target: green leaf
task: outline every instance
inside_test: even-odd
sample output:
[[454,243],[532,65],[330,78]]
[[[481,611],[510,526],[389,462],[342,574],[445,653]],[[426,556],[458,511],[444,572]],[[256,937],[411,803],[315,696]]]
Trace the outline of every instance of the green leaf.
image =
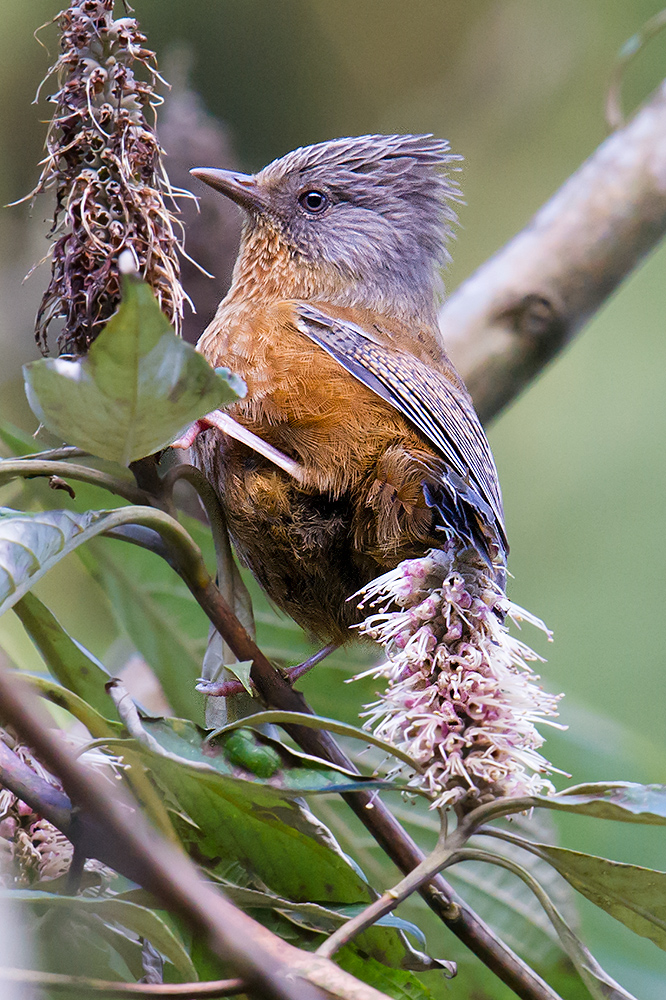
[[89,546],[79,554],[85,566],[109,597],[112,613],[156,675],[175,714],[202,724],[204,720],[204,697],[194,689],[200,674],[209,621],[182,581],[166,562],[147,551],[131,545],[110,545],[106,543]]
[[253,661],[248,660],[244,661],[237,661],[233,663],[224,665],[226,669],[240,681],[247,692],[252,696],[253,692],[250,682],[250,674]]
[[[383,787],[383,783],[299,752],[263,734],[247,729],[235,730],[213,743],[204,740],[203,732],[188,720],[174,718],[144,719],[140,721],[146,735],[143,747],[175,761],[213,769],[223,775],[255,783],[264,782],[287,799],[293,799],[307,793],[345,792]],[[99,741],[122,754],[124,747],[134,747],[132,740],[112,737]]]
[[24,365],[26,392],[31,407],[42,423],[59,437],[96,455],[125,465],[165,447],[191,421],[245,394],[239,379],[213,370],[201,355],[174,334],[147,284],[134,280],[125,280],[122,304],[83,359],[46,358]]
[[562,918],[554,907],[548,907],[548,915],[554,926],[563,948],[573,963],[594,1000],[637,1000],[634,996],[627,991],[609,975],[605,971]]
[[548,845],[538,844],[533,846],[538,856],[546,860],[580,893],[638,934],[651,940],[666,951],[666,872],[616,862],[605,858]]
[[10,608],[25,595],[38,579],[62,558],[84,542],[105,530],[114,513],[113,511],[90,511],[80,515],[61,510],[31,514],[0,507],[0,615]]
[[645,785],[628,782],[603,782],[578,785],[555,795],[535,798],[535,805],[553,809],[627,822],[660,825],[666,824],[666,785],[658,784]]
[[[636,1000],[633,996],[608,975],[578,938],[570,926],[563,918],[547,892],[527,869],[507,856],[481,850],[463,848],[458,854],[461,861],[477,860],[504,868],[516,875],[528,886],[535,895],[552,924],[564,949],[576,968],[592,996],[596,1000]],[[540,848],[545,845],[534,845],[524,841],[521,846],[542,858]]]
[[[532,965],[542,969],[548,964],[557,962],[561,953],[556,932],[531,890],[512,873],[498,866],[491,866],[480,861],[469,861],[464,865],[456,866],[447,873],[447,878],[465,900],[495,931],[499,937]],[[576,897],[574,891],[557,873],[547,861],[538,856],[525,856],[524,850],[516,845],[496,839],[493,843],[494,852],[520,864],[538,881],[570,926],[576,929],[577,922]],[[557,831],[552,814],[535,810],[531,816],[517,815],[500,825],[512,833],[535,840],[557,839]],[[470,846],[482,846],[484,838],[472,838]]]
[[335,959],[337,964],[346,971],[368,985],[373,987],[383,994],[396,1000],[434,1000],[434,996],[418,978],[414,973],[406,970],[388,968],[371,957],[359,954],[358,950],[348,946],[339,951]]
[[[269,892],[238,885],[219,876],[213,876],[215,882],[220,885],[227,897],[239,907],[255,911],[269,909],[276,911],[293,924],[311,932],[329,935],[336,929],[364,909],[364,904],[358,904],[333,907],[315,903],[297,903]],[[416,925],[393,914],[388,914],[377,921],[376,926],[393,927],[413,936],[421,946],[426,947],[426,937]],[[155,908],[159,903],[152,894],[143,889],[130,889],[116,897]],[[441,968],[451,971],[449,964],[427,959],[425,964],[421,959],[412,967],[421,971],[434,968]]]
[[[210,757],[211,750],[202,747],[201,731],[185,720],[146,720],[141,721],[147,733],[162,746],[163,755],[135,740],[106,739],[104,744],[122,754],[125,746],[147,768],[177,812],[172,818],[187,849],[216,876],[225,876],[231,866],[239,866],[249,879],[263,883],[273,894],[296,903],[366,904],[376,897],[358,869],[343,854],[332,835],[290,791],[279,787],[290,779],[291,771],[283,767],[263,782],[226,759],[222,753]],[[359,937],[362,947],[377,959],[391,965],[422,968],[426,960],[411,948],[400,931],[392,927],[376,926]],[[341,773],[325,765],[340,784]],[[325,781],[313,768],[312,780]]]
[[20,905],[29,906],[39,905],[59,913],[64,917],[99,917],[106,923],[120,925],[140,936],[148,939],[179,971],[187,981],[196,981],[198,977],[194,966],[182,943],[159,915],[152,910],[134,903],[115,899],[95,899],[54,895],[46,892],[25,890],[0,890],[7,899]]
[[36,450],[34,438],[19,428],[8,422],[4,421],[0,427],[0,440],[12,454],[18,456],[28,454]]
[[118,719],[118,714],[113,702],[104,689],[111,676],[99,661],[67,633],[47,607],[33,594],[28,592],[13,608],[34,644],[40,652],[49,670],[55,679],[86,702],[100,714]]
[[[112,738],[124,733],[124,728],[120,722],[105,718],[89,704],[76,694],[47,677],[35,676],[21,672],[21,677],[30,684],[47,700],[68,712],[81,722],[95,739]],[[113,708],[113,703],[109,700]]]
[[256,713],[248,718],[234,722],[212,733],[211,739],[241,726],[271,724],[283,725],[288,724],[296,724],[357,739],[381,749],[417,770],[420,766],[405,753],[387,742],[378,738],[371,733],[358,727],[320,716],[314,716],[306,713],[275,710],[270,710]]

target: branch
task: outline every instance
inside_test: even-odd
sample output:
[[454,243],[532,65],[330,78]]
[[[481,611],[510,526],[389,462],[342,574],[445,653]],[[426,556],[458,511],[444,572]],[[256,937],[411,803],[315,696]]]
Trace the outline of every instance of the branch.
[[439,325],[446,347],[467,385],[481,419],[486,422],[510,402],[573,337],[627,275],[655,247],[666,231],[666,81],[627,125],[611,135],[531,220],[527,227],[461,285],[440,310]]
[[[238,909],[200,877],[196,865],[151,829],[134,803],[116,790],[111,793],[105,780],[79,763],[51,731],[44,716],[33,707],[34,697],[25,683],[5,667],[0,667],[0,700],[5,718],[52,772],[59,776],[70,800],[85,809],[85,814],[103,831],[107,841],[113,841],[115,849],[131,860],[141,885],[156,896],[165,908],[182,916],[188,924],[199,931],[217,956],[230,963],[245,981],[245,992],[270,1000],[323,1000],[325,990],[349,995],[353,987],[361,1000],[386,1000],[384,994],[362,984],[329,961],[307,954],[283,941]],[[67,827],[78,849],[92,848],[91,844],[81,845],[76,835],[76,826],[82,817],[72,812]],[[87,856],[99,856],[90,849]]]
[[[180,525],[156,510],[135,510],[133,515],[138,524],[113,529],[107,533],[151,550],[160,555],[177,571],[210,620],[239,661],[252,660],[251,678],[261,697],[269,706],[288,711],[314,714],[300,692],[295,691],[269,661],[237,618],[208,573],[197,548]],[[490,929],[441,876],[435,876],[430,883],[419,887],[419,891],[428,905],[456,936],[523,1000],[559,1000],[558,995]],[[342,795],[382,849],[406,876],[424,862],[424,854],[375,793],[356,792]],[[352,771],[358,771],[329,733],[297,725],[284,725],[285,729],[303,750]]]
[[66,795],[37,774],[8,747],[4,741],[0,739],[0,786],[9,788],[24,802],[28,804],[36,813],[49,821],[66,835],[71,831],[72,814],[71,802]]
[[114,476],[92,467],[62,461],[27,458],[16,458],[14,459],[0,459],[0,483],[18,477],[32,478],[57,476],[64,479],[73,479],[99,487],[126,500],[132,504],[149,506],[156,503],[155,497],[130,481]]
[[153,984],[112,982],[89,978],[3,967],[0,971],[0,982],[4,982],[42,987],[52,992],[64,992],[69,996],[81,995],[87,1000],[93,995],[108,1000],[130,1000],[147,997],[162,1000],[177,998],[181,1000],[200,1000],[230,996],[242,993],[246,990],[242,980],[234,979],[178,984]]
[[[441,876],[437,876],[418,890],[428,905],[456,936],[492,971],[520,997],[526,1000],[559,1000],[558,995],[503,942],[454,891]],[[181,571],[181,575],[193,595],[239,660],[253,660],[251,677],[264,701],[277,708],[313,714],[301,693],[295,691],[273,667],[240,623],[212,581],[204,585],[198,580]],[[375,793],[354,792],[342,796],[385,852],[403,873],[408,874],[424,861],[424,856],[416,844]],[[303,726],[284,726],[300,747],[308,753],[330,761],[352,771],[357,770],[329,733],[310,729]]]

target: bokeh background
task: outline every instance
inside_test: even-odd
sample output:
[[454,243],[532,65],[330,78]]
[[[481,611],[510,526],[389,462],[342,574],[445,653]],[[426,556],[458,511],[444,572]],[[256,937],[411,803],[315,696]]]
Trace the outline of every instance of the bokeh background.
[[[427,131],[447,137],[465,159],[461,181],[466,199],[446,281],[450,291],[514,234],[608,134],[602,111],[606,87],[618,50],[661,6],[660,0],[370,0],[243,0],[135,0],[135,12],[162,64],[181,77],[186,69],[207,110],[227,124],[227,155],[251,170],[294,147],[332,137],[371,132]],[[538,636],[524,636],[548,657],[541,673],[549,689],[567,692],[561,716],[571,729],[548,739],[548,755],[578,782],[605,779],[666,782],[666,276],[666,248],[660,249],[629,278],[571,347],[489,428],[504,493],[511,546],[511,597],[548,621],[556,640],[548,649]],[[51,56],[33,39],[33,31],[60,9],[57,0],[3,0],[0,42],[0,203],[5,204],[25,195],[36,181],[50,105],[32,103],[39,81],[55,55],[52,29],[42,34]],[[22,397],[20,365],[36,356],[31,323],[48,276],[43,266],[22,284],[27,270],[44,255],[49,205],[45,202],[0,211],[0,416],[33,431],[35,422]],[[664,996],[666,961],[662,952],[581,900],[584,938],[602,965],[642,1000]],[[80,566],[58,569],[40,592],[82,640],[108,661],[119,655],[103,604]],[[666,869],[666,838],[662,830],[564,818],[558,819],[563,844],[623,861]],[[666,73],[666,37],[652,40],[627,72],[624,91],[628,109],[642,100]],[[354,689],[340,690],[340,672],[324,668],[305,691],[322,713],[353,715]],[[32,667],[35,655],[11,614],[0,622],[0,645],[16,663]],[[229,265],[224,238],[211,250],[221,281]],[[433,950],[444,957],[463,957],[443,931]],[[476,996],[505,997],[509,993],[479,977]],[[467,997],[465,980],[450,983],[448,997]]]

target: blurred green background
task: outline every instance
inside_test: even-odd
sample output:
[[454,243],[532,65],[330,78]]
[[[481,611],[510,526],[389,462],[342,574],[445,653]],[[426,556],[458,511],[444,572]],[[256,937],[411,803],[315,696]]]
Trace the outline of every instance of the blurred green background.
[[[426,131],[447,137],[465,159],[461,181],[466,200],[446,282],[450,291],[514,234],[608,134],[602,111],[607,82],[619,48],[661,5],[660,0],[467,0],[243,0],[135,0],[136,16],[160,57],[182,41],[192,47],[192,80],[209,110],[227,123],[239,163],[253,169],[299,144],[366,132]],[[567,692],[561,715],[571,730],[549,739],[547,755],[578,782],[603,779],[666,782],[666,451],[663,440],[666,423],[666,248],[660,249],[626,282],[568,351],[488,429],[502,481],[511,547],[511,597],[543,618],[555,630],[555,643],[546,649],[539,636],[524,636],[549,658],[542,672],[549,689]],[[38,84],[54,55],[52,30],[44,32],[51,56],[33,40],[33,30],[58,12],[58,0],[3,0],[0,39],[0,203],[21,197],[36,183],[49,104],[31,105]],[[44,266],[22,285],[24,273],[45,254],[46,200],[31,215],[25,205],[0,212],[0,415],[32,430],[36,424],[21,396],[20,365],[36,356],[31,323],[48,276]],[[589,905],[580,904],[586,941],[604,967],[642,1000],[664,996],[666,960],[653,944],[637,938]],[[560,825],[566,846],[666,870],[666,837],[658,830],[564,818]],[[81,569],[60,568],[42,592],[79,638],[104,657],[111,638],[101,599],[91,602],[90,584]],[[625,83],[625,104],[631,109],[657,85],[666,69],[666,37],[654,39],[630,68]],[[330,699],[341,697],[348,715],[354,698],[353,686],[339,695],[340,674],[330,668],[306,685],[306,693],[321,712],[336,714]],[[0,624],[0,644],[19,663],[34,657],[11,615]],[[450,937],[443,934],[433,951],[450,958]],[[466,997],[464,981],[453,981],[447,996]]]

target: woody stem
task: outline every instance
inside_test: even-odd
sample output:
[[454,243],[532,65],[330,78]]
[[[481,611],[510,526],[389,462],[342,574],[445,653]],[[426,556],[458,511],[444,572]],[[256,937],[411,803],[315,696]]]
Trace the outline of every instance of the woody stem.
[[[560,1000],[559,996],[501,940],[493,932],[439,874],[417,889],[428,905],[456,936],[523,1000]],[[301,693],[297,691],[276,671],[238,620],[212,580],[204,584],[199,575],[177,569],[197,601],[239,660],[252,660],[251,678],[262,698],[268,705],[280,709],[314,714]],[[375,793],[356,792],[343,794],[344,798],[383,850],[404,873],[408,874],[426,859],[417,845]],[[353,771],[357,770],[329,733],[295,725],[285,728],[304,751]]]
[[666,188],[663,183],[666,155],[662,138],[666,130],[666,80],[628,123],[612,134],[542,207],[525,228],[467,279],[446,301],[439,313],[439,326],[446,349],[463,378],[484,424],[512,400],[574,337],[620,283],[660,241],[666,232]]

